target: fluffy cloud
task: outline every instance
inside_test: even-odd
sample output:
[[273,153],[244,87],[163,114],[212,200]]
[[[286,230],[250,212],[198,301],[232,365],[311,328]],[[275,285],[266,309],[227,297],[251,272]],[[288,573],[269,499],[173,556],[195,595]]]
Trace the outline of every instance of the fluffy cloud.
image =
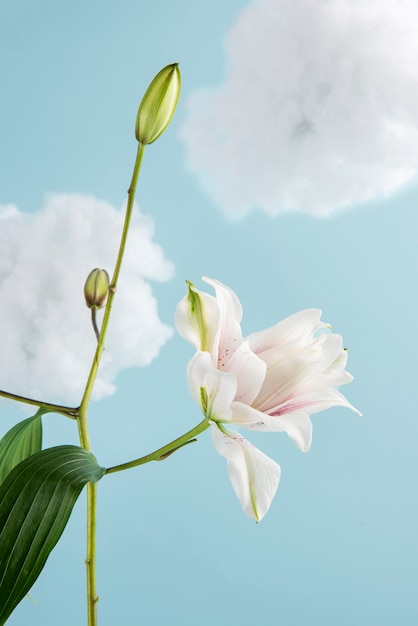
[[[12,205],[0,206],[0,388],[19,394],[64,403],[79,404],[96,344],[89,313],[84,301],[83,286],[88,273],[95,267],[105,268],[112,274],[125,212],[91,196],[71,195],[49,195],[42,210],[33,214],[24,214]],[[123,266],[114,303],[105,351],[94,394],[96,400],[115,391],[114,379],[122,368],[149,364],[173,332],[158,318],[157,305],[147,280],[165,281],[173,275],[173,265],[166,260],[160,247],[153,242],[153,224],[151,218],[141,215],[137,209],[134,215]],[[99,325],[103,315],[99,312]]]
[[316,215],[326,215],[339,208],[392,192],[415,176],[418,164],[418,4],[415,0],[258,0],[243,10],[230,30],[226,40],[227,69],[224,83],[218,87],[202,89],[192,95],[188,103],[188,114],[181,133],[186,144],[188,164],[199,176],[204,187],[230,216],[241,217],[253,209],[260,209],[272,216],[291,210],[303,211]]

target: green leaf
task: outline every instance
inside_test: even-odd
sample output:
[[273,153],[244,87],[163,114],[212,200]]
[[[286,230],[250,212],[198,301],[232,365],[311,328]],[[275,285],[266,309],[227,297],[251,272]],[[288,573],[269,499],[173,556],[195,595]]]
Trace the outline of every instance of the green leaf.
[[36,452],[40,451],[42,446],[42,423],[41,416],[44,411],[38,411],[37,414],[17,424],[8,431],[0,441],[0,485],[10,471],[23,460]]
[[98,465],[93,455],[81,448],[74,446],[60,446],[38,452],[25,459],[10,472],[0,487],[0,626],[3,625],[19,602],[27,593],[41,572],[50,553],[58,541],[65,527],[78,496],[87,482],[98,482],[106,470]]

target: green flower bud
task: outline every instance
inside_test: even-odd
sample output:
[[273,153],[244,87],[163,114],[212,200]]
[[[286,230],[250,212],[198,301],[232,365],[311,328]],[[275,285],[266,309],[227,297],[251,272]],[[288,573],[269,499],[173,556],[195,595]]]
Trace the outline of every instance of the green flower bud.
[[167,66],[160,71],[151,82],[140,104],[137,115],[135,129],[136,139],[144,145],[152,143],[162,134],[169,124],[176,108],[180,93],[181,83],[181,77],[177,62]]
[[109,288],[109,276],[106,270],[96,268],[89,273],[84,286],[84,294],[87,307],[91,309],[100,309],[104,307],[107,301]]

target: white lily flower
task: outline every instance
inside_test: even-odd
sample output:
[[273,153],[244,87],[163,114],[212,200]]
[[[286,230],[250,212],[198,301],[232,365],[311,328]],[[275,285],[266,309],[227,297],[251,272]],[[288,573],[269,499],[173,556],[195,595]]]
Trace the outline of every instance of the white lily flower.
[[194,345],[197,352],[188,365],[188,380],[191,393],[211,422],[214,445],[217,451],[227,458],[230,480],[246,514],[258,521],[267,512],[278,486],[280,475],[280,467],[246,440],[225,426],[229,423],[253,430],[286,432],[304,452],[311,446],[312,426],[309,415],[333,406],[345,406],[359,413],[335,387],[350,382],[352,377],[345,369],[347,354],[343,348],[341,335],[322,332],[316,337],[318,331],[328,326],[320,321],[321,310],[309,309],[290,316],[273,327],[243,338],[241,328],[242,308],[234,292],[217,281],[205,278],[205,282],[215,287],[216,297],[197,290],[189,283],[189,293],[179,304],[176,311],[176,325],[180,334]]

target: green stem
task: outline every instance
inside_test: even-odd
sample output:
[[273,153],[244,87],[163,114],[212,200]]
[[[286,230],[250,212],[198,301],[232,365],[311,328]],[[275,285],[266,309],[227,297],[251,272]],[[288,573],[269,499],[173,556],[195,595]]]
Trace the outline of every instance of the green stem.
[[97,610],[98,600],[96,580],[96,530],[97,498],[97,483],[87,483],[87,499],[89,515],[87,517],[87,546],[86,563],[88,612],[88,625],[97,625]]
[[[79,431],[80,445],[87,450],[91,451],[88,423],[88,408],[102,355],[114,297],[116,292],[117,284],[125,249],[133,207],[138,177],[145,147],[143,144],[139,143],[131,182],[128,192],[128,198],[124,224],[118,254],[112,279],[109,288],[109,293],[95,352],[84,392],[79,409],[77,422]],[[97,486],[89,483],[87,487],[87,551],[86,560],[87,580],[88,626],[97,626],[97,608],[98,598],[96,586],[96,518]]]
[[54,412],[58,413],[63,414],[73,419],[76,419],[78,415],[78,408],[72,407],[67,407],[62,405],[58,405],[50,403],[35,399],[30,398],[23,396],[14,394],[0,389],[0,396],[19,402],[40,407],[45,409],[49,412]]
[[132,461],[125,463],[106,469],[105,473],[108,474],[114,473],[142,465],[149,462],[162,460],[183,446],[189,443],[198,435],[207,429],[210,425],[208,418],[205,417],[205,419],[195,427],[177,439],[147,455]]
[[115,266],[114,273],[109,288],[109,294],[105,310],[95,353],[83,396],[80,407],[79,417],[81,438],[80,438],[82,446],[89,450],[88,438],[87,419],[86,415],[88,406],[104,348],[104,342],[108,327],[113,301],[116,291],[118,279],[124,254],[132,212],[134,204],[134,200],[138,177],[145,146],[139,142],[138,149],[131,182],[128,192],[128,198],[124,225],[118,255]]

